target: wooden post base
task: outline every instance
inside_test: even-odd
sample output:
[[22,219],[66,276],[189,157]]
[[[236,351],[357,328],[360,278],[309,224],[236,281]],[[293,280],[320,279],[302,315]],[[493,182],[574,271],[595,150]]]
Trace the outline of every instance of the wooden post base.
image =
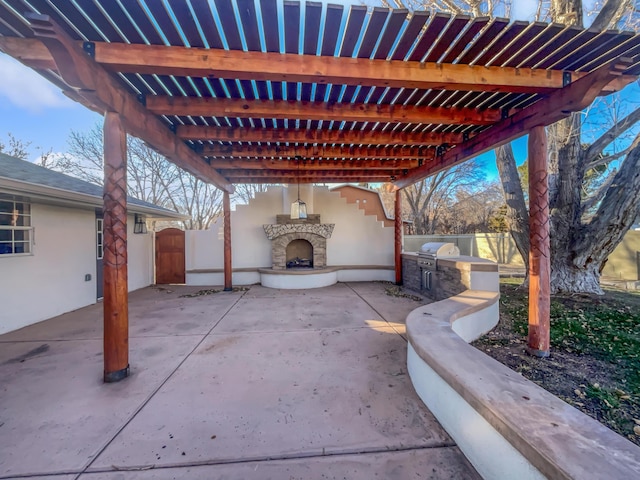
[[534,349],[530,347],[526,347],[526,353],[530,355],[539,358],[546,358],[550,356],[550,351],[548,350],[540,350]]
[[104,383],[114,383],[124,379],[129,376],[130,370],[129,364],[127,367],[123,369],[117,371],[111,372],[104,372]]

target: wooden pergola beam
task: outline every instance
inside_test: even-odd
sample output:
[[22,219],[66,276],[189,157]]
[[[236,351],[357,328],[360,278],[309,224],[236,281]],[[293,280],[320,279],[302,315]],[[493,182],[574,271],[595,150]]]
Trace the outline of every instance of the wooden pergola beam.
[[370,104],[360,103],[334,103],[275,100],[256,100],[204,97],[164,96],[147,96],[146,101],[147,110],[159,115],[169,115],[242,118],[289,119],[339,121],[398,123],[412,123],[458,125],[488,125],[494,123],[502,118],[501,111],[497,109],[448,108],[440,107]]
[[36,36],[48,50],[55,64],[56,69],[69,87],[69,95],[95,111],[119,113],[126,131],[141,139],[178,166],[201,179],[215,185],[224,191],[233,192],[233,185],[207,164],[179,138],[169,130],[163,122],[150,112],[100,65],[83,52],[77,42],[73,40],[47,15],[28,14],[27,17]]
[[388,158],[399,159],[403,158],[415,160],[434,157],[435,149],[427,147],[356,147],[350,146],[346,147],[311,146],[302,145],[298,146],[279,146],[236,145],[206,145],[198,152],[207,157],[226,157],[237,158],[256,157],[267,158],[272,157],[287,158],[323,159],[346,158],[344,159],[357,158],[361,159]]
[[348,145],[426,145],[457,144],[463,141],[463,134],[456,133],[389,131],[322,130],[320,129],[310,130],[305,129],[241,128],[183,125],[178,125],[176,132],[177,136],[185,140],[233,142],[310,143]]
[[390,177],[399,175],[402,171],[397,169],[362,171],[342,170],[338,169],[322,171],[314,170],[310,171],[306,171],[303,164],[300,169],[276,170],[260,170],[238,169],[222,169],[220,172],[231,179],[239,177],[247,177],[260,178],[258,177],[272,178],[276,177],[291,178],[304,177],[308,179],[316,179],[312,181],[325,182],[327,177],[343,179],[340,181],[360,181],[360,179],[369,177],[386,178],[387,182]]
[[395,188],[403,188],[452,166],[457,165],[471,158],[495,148],[528,133],[532,128],[540,126],[547,126],[589,106],[601,92],[603,88],[621,75],[633,61],[627,57],[614,60],[574,82],[542,99],[530,106],[495,124],[469,140],[458,145],[440,156],[437,156],[435,160],[413,170],[394,182]]
[[[328,84],[338,84],[444,90],[531,93],[547,93],[564,86],[564,71],[523,68],[473,66],[458,64],[446,64],[362,59],[358,58],[237,51],[205,48],[95,42],[95,61],[113,71],[131,73],[188,76],[229,79],[283,81]],[[55,69],[55,61],[39,39],[0,37],[0,49],[25,63],[30,63],[34,68]],[[608,93],[619,90],[632,81],[631,77],[626,81],[614,80],[611,85],[602,89]],[[585,76],[586,72],[569,72],[573,82]]]
[[256,177],[251,175],[246,175],[242,176],[236,176],[231,178],[234,184],[300,184],[323,183],[339,183],[354,182],[383,183],[391,181],[390,176],[363,176],[346,179],[341,176],[328,176],[320,178],[314,177],[307,177],[303,175],[299,177],[295,176],[260,176]]
[[[349,170],[385,170],[394,169],[399,170],[410,169],[418,167],[422,162],[417,159],[324,159],[307,159],[303,157],[300,161],[300,165],[304,165],[304,171]],[[297,159],[252,158],[210,158],[210,164],[213,168],[220,169],[268,170],[297,170],[299,163]]]

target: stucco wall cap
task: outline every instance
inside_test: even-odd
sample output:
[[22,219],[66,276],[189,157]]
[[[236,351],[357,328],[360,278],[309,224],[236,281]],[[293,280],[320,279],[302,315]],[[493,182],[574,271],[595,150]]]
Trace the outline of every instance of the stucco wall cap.
[[640,448],[540,387],[467,343],[454,332],[452,324],[499,299],[499,293],[468,290],[457,296],[420,307],[409,314],[406,322],[408,339],[417,354],[470,405],[542,473],[549,478],[564,479],[640,478]]

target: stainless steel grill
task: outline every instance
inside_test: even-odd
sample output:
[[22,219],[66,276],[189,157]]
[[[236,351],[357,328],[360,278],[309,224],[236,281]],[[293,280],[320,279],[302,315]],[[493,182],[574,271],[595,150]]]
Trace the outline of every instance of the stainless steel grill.
[[418,264],[421,274],[421,290],[432,291],[436,290],[437,280],[437,262],[438,258],[445,258],[458,257],[460,253],[459,249],[455,244],[446,242],[429,242],[422,245],[418,254]]

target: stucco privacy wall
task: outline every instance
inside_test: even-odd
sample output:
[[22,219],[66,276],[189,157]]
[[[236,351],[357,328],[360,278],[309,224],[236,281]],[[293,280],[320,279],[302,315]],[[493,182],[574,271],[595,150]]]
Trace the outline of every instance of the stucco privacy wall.
[[[320,214],[322,223],[336,223],[331,239],[327,239],[327,264],[331,266],[352,265],[366,265],[393,266],[394,228],[385,227],[373,216],[367,216],[354,204],[349,204],[336,192],[331,192],[325,187],[315,187],[301,186],[300,196],[307,204],[308,213]],[[287,208],[297,197],[297,188],[272,187],[266,192],[258,193],[249,205],[238,205],[231,214],[232,236],[232,260],[234,269],[271,267],[271,243],[264,234],[263,224],[276,224],[276,214],[288,213]],[[195,271],[218,270],[223,268],[223,252],[222,219],[220,219],[207,231],[186,231],[186,257],[187,283],[202,284],[195,276],[214,278],[210,273],[188,273]],[[234,273],[234,282],[240,284],[243,277]]]
[[[282,187],[272,187],[266,192],[259,192],[249,205],[236,205],[235,210],[231,212],[232,240],[232,268],[271,268],[271,244],[264,233],[263,224],[275,224],[276,214],[281,213],[282,205]],[[222,233],[223,219],[219,218],[208,230],[187,230],[185,237],[186,272],[192,270],[223,269],[223,238]]]
[[[95,215],[94,211],[36,204],[31,204],[32,223],[35,233],[34,238],[33,255],[0,257],[0,334],[20,328],[96,302],[96,248]],[[133,235],[133,215],[128,220],[129,290],[134,290],[151,284],[153,276],[152,263],[152,235]],[[91,281],[85,281],[85,274],[91,274]]]
[[[522,259],[510,234],[494,233],[479,233],[475,234],[455,235],[405,235],[403,246],[404,252],[416,252],[425,242],[451,242],[456,244],[460,249],[461,254],[481,257],[503,264],[514,266],[523,266]],[[602,273],[603,276],[627,280],[640,280],[640,230],[631,230],[624,236],[622,241],[608,258]]]
[[478,233],[474,234],[452,235],[404,235],[403,248],[404,252],[417,252],[424,243],[431,242],[450,242],[455,244],[459,248],[462,255],[466,255],[478,257],[494,261],[501,264],[506,264],[514,266],[523,266],[523,261],[510,234],[502,233]]
[[620,243],[608,258],[607,262],[603,270],[602,275],[626,280],[640,280],[640,230],[631,230],[625,235],[622,242]]
[[339,192],[332,192],[323,187],[315,189],[314,201],[315,213],[320,214],[322,223],[336,224],[331,238],[327,242],[327,264],[331,266],[348,265],[383,265],[390,266],[394,265],[394,228],[390,227],[385,228],[383,222],[378,221],[375,215],[367,215],[355,204],[348,204],[345,198],[341,197]]

